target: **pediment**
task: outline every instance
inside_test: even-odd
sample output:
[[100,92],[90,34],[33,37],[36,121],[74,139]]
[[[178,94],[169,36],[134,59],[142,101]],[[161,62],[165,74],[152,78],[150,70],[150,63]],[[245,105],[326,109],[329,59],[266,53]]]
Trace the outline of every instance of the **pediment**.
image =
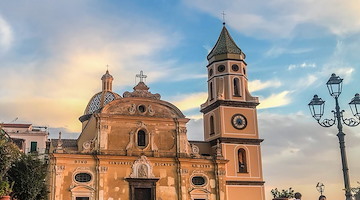
[[112,102],[107,105],[102,109],[101,113],[113,115],[137,116],[145,117],[166,118],[186,118],[183,114],[177,107],[170,103],[165,101],[154,99],[150,99],[134,97],[130,97],[126,98],[118,99]]

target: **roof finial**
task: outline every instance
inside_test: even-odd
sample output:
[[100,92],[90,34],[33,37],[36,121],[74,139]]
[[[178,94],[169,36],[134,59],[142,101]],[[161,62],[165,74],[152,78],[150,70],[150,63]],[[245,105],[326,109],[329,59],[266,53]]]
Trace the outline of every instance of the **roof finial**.
[[140,78],[140,82],[142,82],[144,81],[142,80],[147,78],[147,75],[144,75],[142,70],[141,69],[140,74],[136,74],[135,80],[136,78]]
[[107,73],[108,71],[109,65],[107,63],[106,68],[107,66]]
[[225,24],[225,15],[226,15],[224,11],[221,13],[223,16],[223,24],[225,27],[226,22]]

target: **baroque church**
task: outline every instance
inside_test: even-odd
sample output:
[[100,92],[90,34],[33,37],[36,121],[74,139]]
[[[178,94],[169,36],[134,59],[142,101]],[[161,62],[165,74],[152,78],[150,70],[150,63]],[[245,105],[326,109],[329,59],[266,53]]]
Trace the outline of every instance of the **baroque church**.
[[258,98],[251,96],[248,90],[247,66],[244,53],[235,43],[224,24],[217,42],[207,57],[208,63],[206,67],[208,76],[208,98],[205,103],[201,105],[200,110],[203,114],[204,132],[204,141],[189,141],[187,137],[187,129],[186,125],[189,120],[178,108],[169,102],[162,100],[160,94],[150,92],[148,86],[143,82],[144,74],[140,73],[140,82],[130,91],[124,92],[122,96],[112,91],[113,76],[107,71],[102,77],[102,91],[94,95],[90,100],[83,114],[79,119],[82,124],[82,131],[77,140],[62,139],[60,134],[58,139],[52,141],[49,158],[50,167],[49,186],[51,200],[265,200],[262,169],[260,143],[264,140],[259,139],[256,107],[259,103]]

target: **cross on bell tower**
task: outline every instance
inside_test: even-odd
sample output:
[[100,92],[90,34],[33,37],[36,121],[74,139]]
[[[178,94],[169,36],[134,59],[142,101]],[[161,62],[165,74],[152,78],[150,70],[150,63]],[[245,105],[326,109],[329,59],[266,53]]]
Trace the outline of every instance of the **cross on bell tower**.
[[136,78],[140,78],[140,82],[142,82],[144,81],[142,80],[147,78],[147,75],[144,75],[142,70],[141,69],[140,74],[136,74],[135,80],[136,82]]

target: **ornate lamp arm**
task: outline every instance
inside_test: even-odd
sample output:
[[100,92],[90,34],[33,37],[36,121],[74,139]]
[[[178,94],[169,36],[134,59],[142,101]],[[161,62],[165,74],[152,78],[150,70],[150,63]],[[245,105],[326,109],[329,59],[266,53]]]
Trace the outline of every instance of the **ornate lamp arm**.
[[342,116],[342,122],[346,125],[350,127],[354,127],[359,125],[360,123],[360,121],[354,118],[345,118],[345,120]]
[[[334,113],[334,118],[332,119],[323,119],[321,122],[320,119],[318,120],[317,121],[320,126],[325,127],[330,127],[334,125],[336,121],[335,115]],[[333,111],[332,111],[333,113],[335,112]]]

